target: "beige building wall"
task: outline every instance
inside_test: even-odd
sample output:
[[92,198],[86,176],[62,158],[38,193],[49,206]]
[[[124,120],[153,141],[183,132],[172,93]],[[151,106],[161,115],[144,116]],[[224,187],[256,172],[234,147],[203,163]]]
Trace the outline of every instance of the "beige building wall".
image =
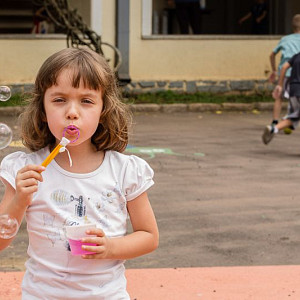
[[227,37],[223,36],[217,37],[198,37],[194,36],[186,37],[181,37],[175,36],[167,38],[153,37],[142,37],[142,20],[141,16],[142,8],[142,2],[138,0],[131,0],[130,17],[130,75],[133,81],[146,80],[197,80],[208,79],[217,80],[265,79],[270,69],[269,56],[272,50],[278,42],[279,37],[275,37],[267,39],[248,37]]
[[102,0],[102,12],[101,19],[102,25],[101,23],[102,32],[101,36],[103,41],[115,45],[116,35],[115,36],[116,28],[116,15],[115,10],[116,12],[116,6],[115,1],[107,0]]
[[81,16],[84,21],[90,26],[91,22],[90,13],[91,8],[91,4],[90,0],[68,0],[70,10],[71,9],[77,9]]
[[[102,41],[110,44],[115,46],[116,44],[116,7],[115,1],[107,0],[102,0],[102,9],[101,20],[102,24],[101,25],[102,31],[101,35]],[[110,60],[110,64],[113,65],[114,59],[114,53],[112,49],[104,45],[102,48],[104,52],[105,57],[109,58]]]
[[0,66],[1,70],[0,75],[0,84],[14,84],[33,83],[39,68],[46,58],[58,51],[66,47],[66,42],[64,38],[62,39],[24,39],[20,38],[16,39],[0,38]]
[[[265,79],[270,68],[269,63],[269,54],[278,42],[279,37],[271,37],[267,39],[242,38],[214,37],[198,37],[192,36],[179,38],[175,36],[166,38],[142,37],[142,0],[130,0],[130,47],[129,68],[132,81],[151,80],[224,80]],[[47,57],[57,51],[66,47],[66,42],[63,36],[52,38],[47,36],[37,39],[29,36],[25,37],[5,37],[1,35],[0,40],[0,84],[32,83],[41,64]],[[101,18],[102,40],[115,45],[115,30],[116,26],[115,1],[107,0],[102,0],[102,14]]]

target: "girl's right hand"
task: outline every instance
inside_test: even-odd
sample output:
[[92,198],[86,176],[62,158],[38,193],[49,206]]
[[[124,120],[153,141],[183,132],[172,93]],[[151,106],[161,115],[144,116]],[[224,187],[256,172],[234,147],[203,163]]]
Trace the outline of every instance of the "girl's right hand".
[[32,200],[33,193],[37,191],[38,189],[38,181],[42,182],[43,178],[41,174],[45,169],[45,167],[38,165],[26,165],[26,166],[19,170],[17,174],[15,182],[16,182],[16,199],[18,203],[18,205],[26,207],[30,205]]

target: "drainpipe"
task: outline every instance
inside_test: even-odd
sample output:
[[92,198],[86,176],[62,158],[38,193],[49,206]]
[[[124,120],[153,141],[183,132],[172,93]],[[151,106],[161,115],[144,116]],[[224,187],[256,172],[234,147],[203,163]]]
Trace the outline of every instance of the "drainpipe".
[[131,82],[129,71],[129,16],[130,0],[116,0],[116,12],[117,16],[116,20],[117,22],[116,31],[116,45],[122,55],[122,63],[118,71],[118,77],[121,87]]

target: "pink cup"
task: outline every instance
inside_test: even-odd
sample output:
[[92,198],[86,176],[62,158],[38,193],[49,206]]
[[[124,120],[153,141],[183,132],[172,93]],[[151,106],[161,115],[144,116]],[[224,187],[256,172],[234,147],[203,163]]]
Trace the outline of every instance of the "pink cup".
[[96,228],[96,224],[92,224],[88,223],[88,224],[77,225],[73,226],[66,226],[65,228],[66,232],[66,236],[69,242],[71,250],[72,255],[94,254],[96,252],[90,252],[82,249],[82,245],[86,245],[95,246],[98,244],[90,243],[83,243],[81,242],[81,238],[95,236],[93,235],[87,235],[85,231],[90,230]]
[[71,250],[71,254],[74,255],[81,255],[90,254],[94,254],[97,252],[93,252],[87,251],[82,249],[82,245],[95,246],[98,244],[92,243],[81,242],[81,240],[73,240],[69,238],[68,240],[70,245]]

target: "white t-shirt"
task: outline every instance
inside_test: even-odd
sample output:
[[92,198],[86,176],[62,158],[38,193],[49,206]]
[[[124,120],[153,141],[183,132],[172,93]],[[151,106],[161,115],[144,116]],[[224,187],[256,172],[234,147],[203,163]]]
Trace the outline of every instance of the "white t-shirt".
[[[83,223],[86,218],[103,230],[108,237],[124,236],[126,232],[126,222],[128,215],[126,207],[126,202],[134,199],[153,185],[153,171],[144,160],[133,155],[126,155],[113,151],[107,151],[100,167],[91,173],[80,174],[68,172],[63,169],[53,160],[43,173],[43,182],[39,183],[39,189],[33,196],[33,200],[26,212],[26,217],[29,240],[28,254],[30,258],[26,263],[26,271],[22,284],[23,300],[46,299],[129,299],[126,289],[126,281],[124,275],[124,260],[86,260],[78,256],[72,256],[65,234],[64,226]],[[49,154],[48,147],[33,153],[15,152],[5,157],[1,163],[0,174],[15,189],[15,178],[19,169],[28,164],[40,164]]]

